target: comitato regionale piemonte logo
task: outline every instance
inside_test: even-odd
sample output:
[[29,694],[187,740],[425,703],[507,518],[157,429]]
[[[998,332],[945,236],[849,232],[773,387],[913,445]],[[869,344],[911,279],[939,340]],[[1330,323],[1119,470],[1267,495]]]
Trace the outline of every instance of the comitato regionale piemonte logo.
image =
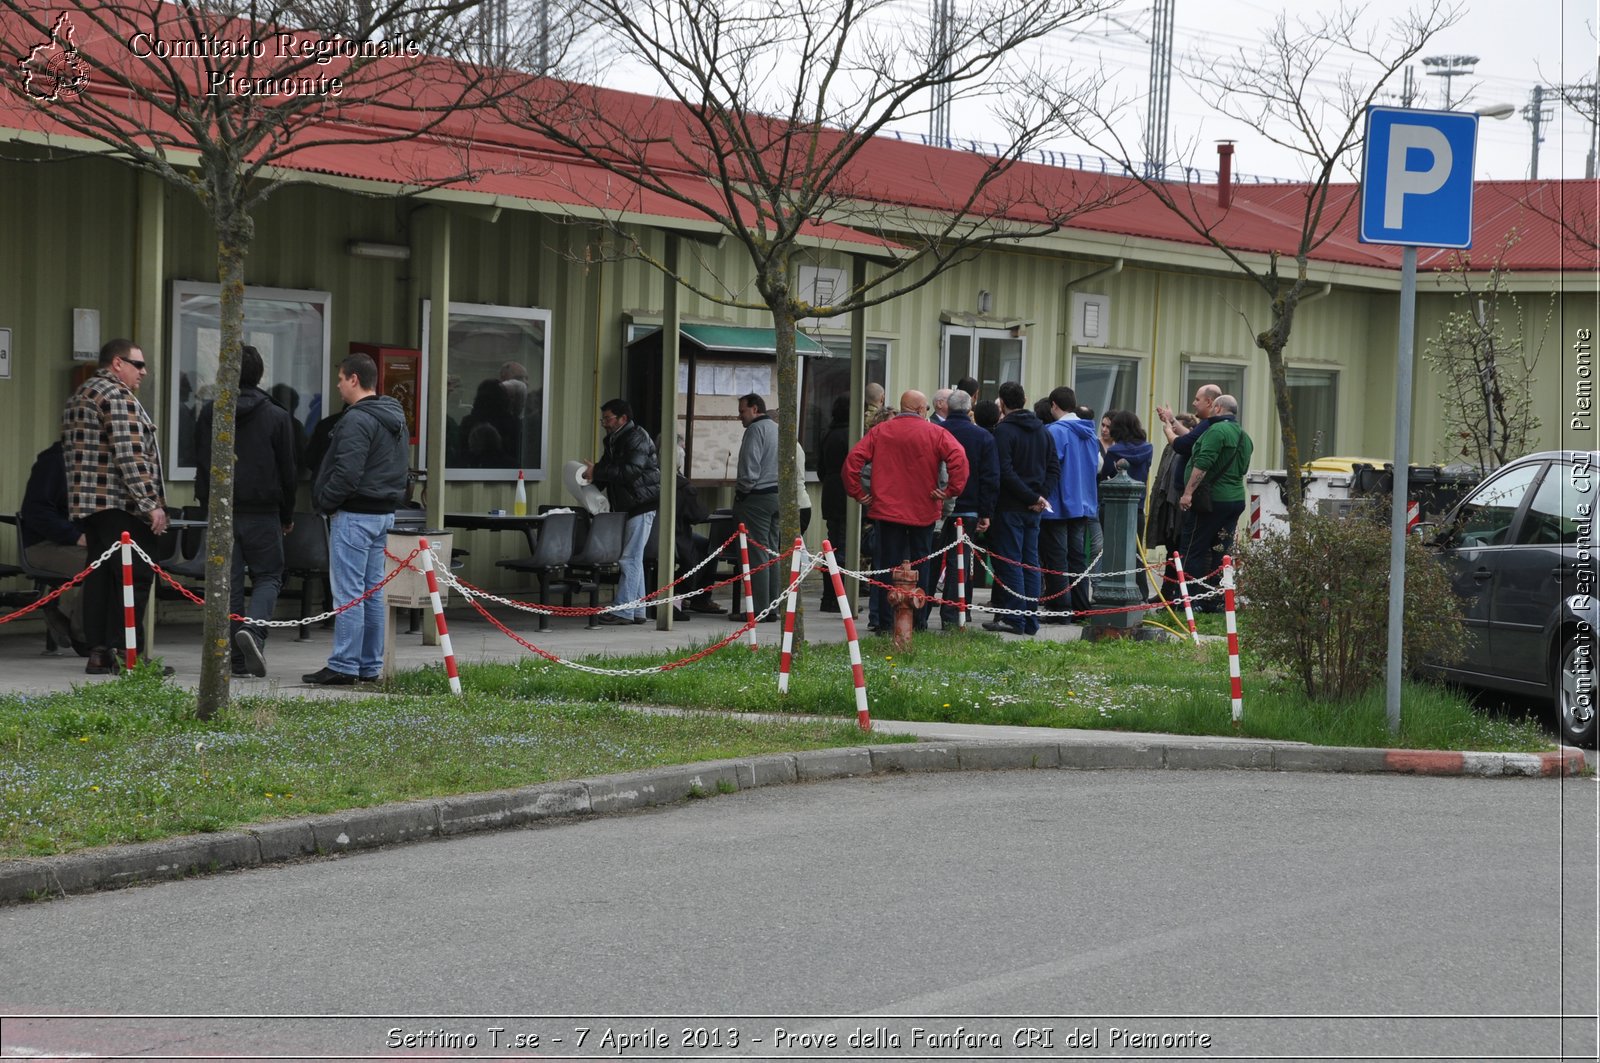
[[74,99],[80,95],[89,84],[88,69],[74,45],[74,31],[69,14],[63,13],[55,23],[49,40],[32,48],[28,57],[20,63],[26,94],[36,99],[52,102]]

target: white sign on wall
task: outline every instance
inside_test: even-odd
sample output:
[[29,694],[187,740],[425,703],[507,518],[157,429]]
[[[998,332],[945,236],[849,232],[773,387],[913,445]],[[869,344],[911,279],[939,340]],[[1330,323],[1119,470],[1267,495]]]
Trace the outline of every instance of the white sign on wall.
[[11,368],[12,331],[8,328],[0,328],[0,379],[10,379],[12,375]]

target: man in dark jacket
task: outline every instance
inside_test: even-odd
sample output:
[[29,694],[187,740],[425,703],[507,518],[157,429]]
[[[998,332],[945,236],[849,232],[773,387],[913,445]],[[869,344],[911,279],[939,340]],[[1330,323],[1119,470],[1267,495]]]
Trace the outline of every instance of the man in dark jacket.
[[[969,536],[982,534],[989,529],[998,495],[1000,474],[994,434],[972,423],[970,416],[972,397],[966,392],[956,388],[947,398],[948,415],[943,425],[963,448],[968,458],[969,477],[965,488],[956,500],[954,509],[944,522],[939,545],[944,548],[954,541],[956,519],[962,519],[964,529]],[[946,554],[944,599],[954,601],[957,585],[957,560],[955,550]],[[958,618],[956,607],[947,605],[940,607],[941,626],[946,629],[955,628]],[[974,583],[969,554],[965,592],[967,604],[970,608]]]
[[[27,562],[34,568],[66,580],[83,571],[87,564],[86,536],[83,529],[68,517],[68,492],[63,444],[58,440],[37,455],[26,485],[23,502],[18,514],[21,542],[27,553]],[[59,644],[70,644],[86,656],[89,648],[84,644],[80,610],[81,587],[72,587],[41,609],[45,622]]]
[[[613,512],[628,513],[616,600],[620,603],[637,603],[644,597],[643,556],[645,546],[655,520],[660,493],[661,473],[656,449],[647,432],[631,420],[631,406],[619,397],[601,406],[601,423],[606,433],[601,459],[585,466],[591,482],[605,490]],[[605,614],[599,618],[602,624],[645,623],[646,607],[640,603],[629,610]]]
[[994,432],[1000,475],[1000,488],[991,540],[996,580],[992,602],[995,608],[1013,610],[984,624],[986,630],[1033,636],[1038,630],[1037,613],[1041,584],[1038,568],[1040,518],[1049,505],[1046,495],[1060,475],[1059,460],[1043,423],[1029,408],[1022,388],[1017,382],[1006,382],[999,387],[998,400],[1001,418]]
[[[229,610],[234,616],[247,615],[252,621],[272,620],[283,579],[284,559],[283,537],[292,529],[297,476],[295,427],[292,416],[259,387],[265,364],[257,348],[245,344],[241,354],[240,386],[237,400],[235,437],[233,546]],[[248,628],[235,619],[232,623],[232,674],[265,677],[264,645],[269,629],[255,624]],[[209,502],[213,404],[207,403],[197,420],[195,494],[201,507]],[[253,584],[246,615],[244,583],[247,568]]]
[[386,539],[407,483],[409,434],[403,409],[394,398],[376,394],[377,367],[370,355],[352,353],[341,362],[336,386],[347,407],[335,430],[313,484],[312,501],[318,512],[330,514],[330,580],[335,601],[341,605],[361,599],[361,603],[338,614],[335,623],[333,647],[326,667],[302,677],[307,684],[335,686],[375,680],[382,674],[385,613],[382,593],[364,597],[383,580]]

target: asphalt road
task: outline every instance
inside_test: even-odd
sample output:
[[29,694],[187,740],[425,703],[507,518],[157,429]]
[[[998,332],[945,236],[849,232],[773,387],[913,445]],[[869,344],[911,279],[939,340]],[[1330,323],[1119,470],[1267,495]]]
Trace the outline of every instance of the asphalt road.
[[68,1013],[69,1019],[3,1019],[0,1036],[7,1057],[30,1052],[419,1055],[650,1058],[705,1056],[979,1058],[1231,1056],[1592,1058],[1596,1056],[1596,782],[1253,773],[1033,772],[888,777],[742,792],[657,812],[462,839],[0,910],[0,1015]]

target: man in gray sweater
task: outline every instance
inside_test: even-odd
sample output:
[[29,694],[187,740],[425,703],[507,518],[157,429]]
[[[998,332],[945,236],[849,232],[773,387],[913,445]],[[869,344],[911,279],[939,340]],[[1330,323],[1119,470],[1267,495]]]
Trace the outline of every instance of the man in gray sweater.
[[[745,428],[738,457],[733,514],[735,521],[744,524],[750,537],[772,550],[781,550],[778,487],[779,437],[778,426],[766,412],[765,400],[760,394],[750,393],[738,399],[738,415]],[[779,565],[772,565],[752,575],[754,607],[758,614],[775,599],[786,584],[780,578]],[[750,559],[752,570],[768,558],[752,546]],[[737,611],[730,618],[743,623],[746,617]],[[775,621],[779,614],[774,610],[767,618]]]

